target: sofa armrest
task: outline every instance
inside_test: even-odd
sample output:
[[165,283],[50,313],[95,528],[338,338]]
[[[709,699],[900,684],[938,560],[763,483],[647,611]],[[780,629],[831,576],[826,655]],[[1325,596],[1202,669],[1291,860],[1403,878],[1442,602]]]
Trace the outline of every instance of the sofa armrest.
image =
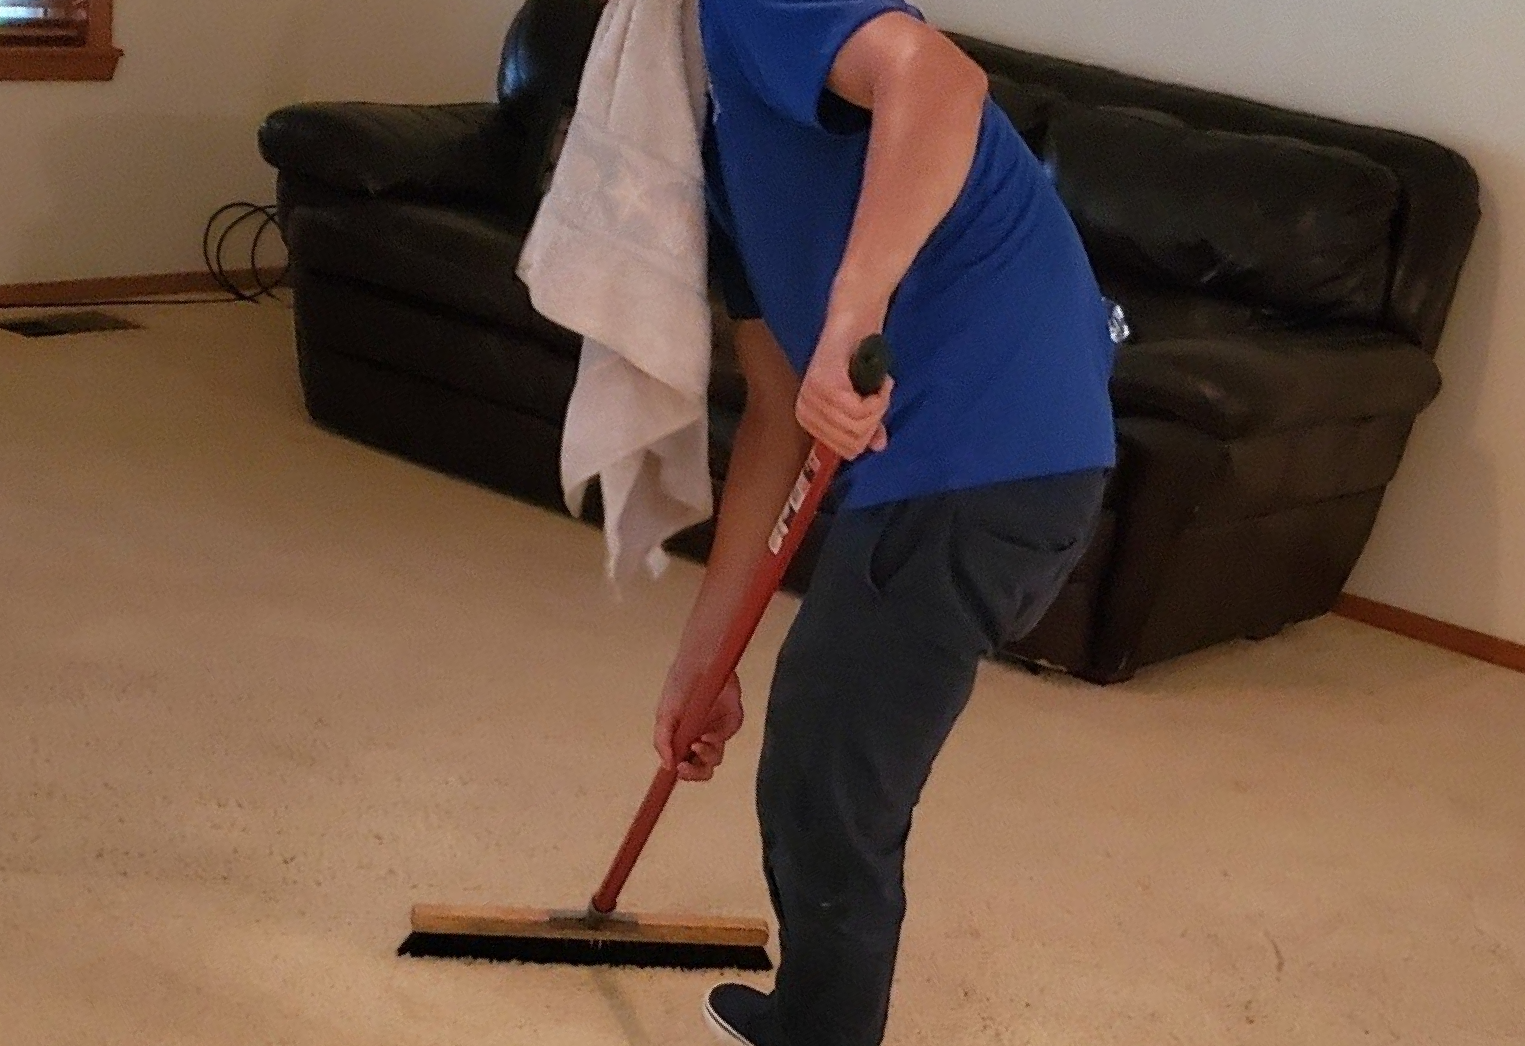
[[1229,448],[1193,427],[1155,418],[1119,417],[1117,425],[1118,467],[1113,480],[1117,502],[1117,524],[1106,578],[1099,597],[1091,645],[1090,663],[1082,675],[1097,682],[1116,682],[1133,676],[1139,641],[1156,606],[1158,591],[1181,533],[1195,521],[1205,495],[1231,467]]
[[1431,358],[1419,347],[1365,329],[1334,333],[1272,333],[1164,340],[1126,346],[1119,352],[1112,382],[1114,409],[1119,416],[1152,417],[1176,421],[1223,440],[1369,417],[1417,415],[1440,391],[1440,375]]
[[259,130],[259,148],[264,159],[283,174],[309,180],[346,193],[414,200],[516,208],[526,205],[517,177],[524,145],[524,129],[498,104],[408,105],[348,102],[298,104],[270,113]]

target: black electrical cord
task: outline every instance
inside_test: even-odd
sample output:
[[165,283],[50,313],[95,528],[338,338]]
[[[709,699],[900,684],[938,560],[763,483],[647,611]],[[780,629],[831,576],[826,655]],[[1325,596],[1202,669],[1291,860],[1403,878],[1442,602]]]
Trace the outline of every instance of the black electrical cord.
[[[38,302],[10,305],[0,304],[0,309],[36,309],[108,306],[218,304],[232,302],[255,302],[265,299],[282,301],[274,292],[284,283],[288,267],[284,266],[272,279],[258,267],[259,250],[265,236],[278,225],[275,206],[239,201],[221,206],[208,220],[203,231],[202,254],[208,272],[223,294],[219,296],[181,297],[146,297]],[[233,279],[225,259],[231,235],[235,230],[257,219],[259,224],[255,227],[249,250],[247,273],[252,276],[255,286],[251,289],[240,288]],[[221,231],[217,231],[218,223],[230,215],[235,215]]]
[[[265,234],[277,224],[275,207],[240,201],[220,207],[208,220],[203,234],[203,257],[208,270],[219,287],[234,300],[252,302],[265,298],[275,299],[273,291],[284,281],[286,268],[273,280],[268,281],[258,267],[259,248]],[[223,260],[229,238],[235,230],[257,217],[261,219],[251,240],[248,271],[256,284],[254,291],[246,291],[239,288],[230,277]],[[222,231],[217,238],[215,252],[212,247],[212,234],[217,223],[223,216],[235,211],[240,212]]]

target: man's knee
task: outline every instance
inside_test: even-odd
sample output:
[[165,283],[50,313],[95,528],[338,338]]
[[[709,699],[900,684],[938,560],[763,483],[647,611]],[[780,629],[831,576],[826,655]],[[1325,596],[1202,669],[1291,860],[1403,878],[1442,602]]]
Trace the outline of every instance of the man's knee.
[[758,815],[766,847],[819,871],[822,882],[851,882],[880,875],[883,868],[891,868],[898,874],[914,799],[887,794],[879,786],[875,775],[825,766],[812,766],[808,758],[800,762],[765,758],[760,767],[757,790]]
[[824,823],[804,824],[789,822],[770,825],[764,832],[764,849],[783,903],[842,933],[880,933],[888,920],[894,922],[903,906],[903,847],[875,849],[858,845],[848,836],[827,827]]

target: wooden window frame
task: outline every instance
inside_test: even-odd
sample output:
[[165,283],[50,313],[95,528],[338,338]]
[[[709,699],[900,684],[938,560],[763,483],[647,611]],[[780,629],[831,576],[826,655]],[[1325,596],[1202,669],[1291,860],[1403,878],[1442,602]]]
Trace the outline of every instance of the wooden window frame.
[[108,81],[113,79],[122,51],[114,45],[112,31],[112,0],[90,0],[86,42],[82,45],[64,45],[0,46],[0,81]]

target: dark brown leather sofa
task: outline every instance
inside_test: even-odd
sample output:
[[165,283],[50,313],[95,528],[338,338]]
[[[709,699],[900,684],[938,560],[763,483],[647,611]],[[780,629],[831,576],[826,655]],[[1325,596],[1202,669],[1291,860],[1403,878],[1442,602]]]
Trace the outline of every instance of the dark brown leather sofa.
[[[992,91],[1055,177],[1109,293],[1126,307],[1135,337],[1120,351],[1113,388],[1120,453],[1102,524],[1083,562],[1039,628],[1001,654],[1105,683],[1130,677],[1138,667],[1231,638],[1263,637],[1329,610],[1362,550],[1417,413],[1437,395],[1441,378],[1432,360],[1479,216],[1477,179],[1463,157],[1433,142],[960,38],[959,43],[992,73]],[[557,507],[559,432],[576,370],[577,339],[535,314],[513,271],[554,157],[600,8],[596,0],[527,0],[506,37],[497,102],[430,107],[323,102],[273,112],[260,130],[260,150],[278,172],[279,219],[290,253],[300,377],[309,413],[321,425],[395,454]],[[713,472],[719,481],[744,395],[720,325],[712,396]],[[675,542],[680,551],[702,557],[709,533],[702,527]],[[789,580],[802,586],[828,512]]]

